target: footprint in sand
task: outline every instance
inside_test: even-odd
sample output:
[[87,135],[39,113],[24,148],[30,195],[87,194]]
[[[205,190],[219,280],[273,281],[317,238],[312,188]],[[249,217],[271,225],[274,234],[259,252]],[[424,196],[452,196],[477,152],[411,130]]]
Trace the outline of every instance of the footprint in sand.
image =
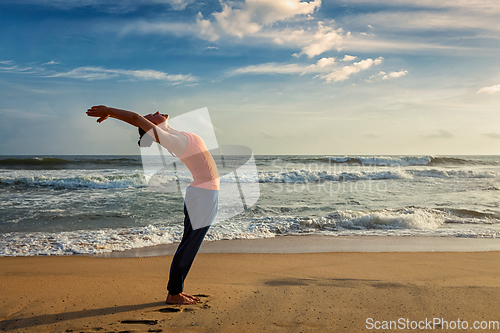
[[154,325],[158,324],[158,320],[123,320],[122,319],[121,324],[139,324],[150,325]]

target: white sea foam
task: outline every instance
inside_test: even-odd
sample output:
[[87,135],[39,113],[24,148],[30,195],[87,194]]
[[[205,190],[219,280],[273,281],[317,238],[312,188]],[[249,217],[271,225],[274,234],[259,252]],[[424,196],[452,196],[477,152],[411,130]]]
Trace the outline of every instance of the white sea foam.
[[[250,219],[233,219],[211,226],[205,241],[266,238],[282,235],[293,235],[312,234],[336,236],[371,235],[384,236],[436,236],[459,237],[500,237],[500,221],[465,211],[452,211],[415,208],[396,209],[364,212],[360,211],[337,211],[324,216],[268,216]],[[183,236],[181,224],[172,226],[151,225],[145,227],[71,231],[55,233],[40,232],[24,233],[12,232],[0,236],[0,256],[64,255],[71,254],[91,254],[123,250],[179,242]],[[471,226],[466,229],[453,227],[454,224],[467,224]]]
[[342,172],[334,173],[327,171],[295,170],[286,172],[268,171],[259,173],[259,181],[262,183],[266,183],[270,182],[277,183],[313,182],[322,181],[333,181],[356,180],[369,180],[392,179],[407,179],[412,177],[403,171],[379,170],[381,171],[364,171]]
[[404,171],[412,176],[421,177],[446,178],[494,178],[499,176],[498,172],[487,170],[450,170],[438,169],[432,168],[434,169],[424,169],[426,170],[418,169],[414,170],[408,169]]

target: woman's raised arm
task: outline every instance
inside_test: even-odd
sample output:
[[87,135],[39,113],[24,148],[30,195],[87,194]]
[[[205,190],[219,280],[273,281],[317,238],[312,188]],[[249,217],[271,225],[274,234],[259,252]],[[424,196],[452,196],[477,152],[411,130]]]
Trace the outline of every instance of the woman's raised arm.
[[[135,112],[99,105],[101,106],[94,106],[87,110],[87,115],[91,117],[98,117],[97,122],[100,123],[110,117],[123,121],[133,126],[141,128],[149,135],[153,137],[153,140],[174,153],[179,156],[187,149],[188,139],[184,134],[175,134],[176,132],[167,131],[150,120]],[[167,118],[163,118],[164,122]]]
[[103,105],[94,106],[87,110],[87,115],[93,117],[98,117],[97,122],[100,123],[110,117],[118,119],[136,127],[140,127],[146,132],[147,132],[156,126],[156,125],[142,116],[134,112],[115,108],[108,107]]

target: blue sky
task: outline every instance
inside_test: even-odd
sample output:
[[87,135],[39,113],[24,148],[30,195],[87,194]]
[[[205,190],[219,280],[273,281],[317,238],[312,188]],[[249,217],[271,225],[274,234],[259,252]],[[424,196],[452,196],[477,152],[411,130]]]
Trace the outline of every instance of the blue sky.
[[500,65],[498,59],[500,48],[500,3],[492,0],[379,0],[323,1],[273,0],[217,1],[168,0],[1,0],[0,8],[0,154],[139,154],[136,129],[113,119],[100,124],[85,116],[85,110],[92,105],[104,104],[145,114],[159,110],[174,116],[204,107],[208,108],[220,144],[241,144],[251,147],[256,154],[398,154],[415,155],[500,154]]

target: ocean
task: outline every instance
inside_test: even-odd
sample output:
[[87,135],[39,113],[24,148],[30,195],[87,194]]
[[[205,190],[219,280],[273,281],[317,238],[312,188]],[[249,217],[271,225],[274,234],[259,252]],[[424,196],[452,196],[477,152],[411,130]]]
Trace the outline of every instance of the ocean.
[[[500,237],[500,156],[298,156],[254,156],[258,175],[259,198],[255,204],[238,214],[211,226],[205,240],[247,239],[276,237],[286,235],[364,236],[436,236],[436,243],[443,237],[494,238]],[[179,242],[182,236],[183,220],[183,198],[181,192],[164,192],[148,187],[144,173],[141,156],[90,156],[0,156],[0,256],[15,256],[93,254]],[[251,181],[251,176],[242,172],[238,174],[239,182]],[[181,181],[188,182],[190,177],[181,177]]]

